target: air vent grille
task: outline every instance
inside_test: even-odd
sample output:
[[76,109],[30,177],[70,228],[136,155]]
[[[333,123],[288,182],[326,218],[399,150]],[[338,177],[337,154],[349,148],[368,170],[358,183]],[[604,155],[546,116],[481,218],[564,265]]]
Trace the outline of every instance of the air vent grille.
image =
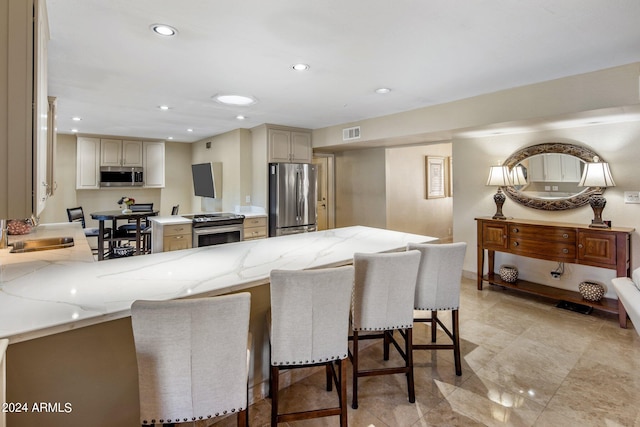
[[343,141],[345,141],[359,139],[361,134],[360,133],[360,126],[356,126],[356,127],[347,128],[343,129]]

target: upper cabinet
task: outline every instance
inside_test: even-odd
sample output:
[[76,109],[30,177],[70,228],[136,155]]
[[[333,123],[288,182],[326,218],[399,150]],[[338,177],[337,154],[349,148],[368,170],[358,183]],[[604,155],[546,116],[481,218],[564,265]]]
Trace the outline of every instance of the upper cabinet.
[[100,189],[100,167],[109,166],[144,167],[144,188],[163,188],[165,184],[165,141],[140,141],[85,137],[77,137],[76,189]]
[[143,167],[143,145],[141,141],[118,140],[112,139],[101,139],[101,143],[100,166],[118,166],[139,167]]
[[543,154],[532,156],[529,160],[529,173],[530,181],[535,182],[579,182],[581,178],[582,162],[579,158],[562,154],[550,153],[552,154]]
[[76,167],[76,189],[99,189],[99,183],[100,153],[101,149],[100,138],[77,137],[77,148],[76,152],[77,156]]
[[282,162],[309,163],[312,161],[312,152],[311,133],[306,131],[288,130],[277,128],[268,128],[268,163]]
[[165,142],[149,142],[145,141],[143,145],[144,181],[144,186],[148,188],[163,188],[165,185]]

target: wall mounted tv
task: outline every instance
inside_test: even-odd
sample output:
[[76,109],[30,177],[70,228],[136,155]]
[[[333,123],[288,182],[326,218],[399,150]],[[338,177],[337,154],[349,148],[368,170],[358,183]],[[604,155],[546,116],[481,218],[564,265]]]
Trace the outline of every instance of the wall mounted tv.
[[194,191],[195,196],[214,198],[216,197],[216,192],[212,164],[210,163],[192,164],[192,171]]

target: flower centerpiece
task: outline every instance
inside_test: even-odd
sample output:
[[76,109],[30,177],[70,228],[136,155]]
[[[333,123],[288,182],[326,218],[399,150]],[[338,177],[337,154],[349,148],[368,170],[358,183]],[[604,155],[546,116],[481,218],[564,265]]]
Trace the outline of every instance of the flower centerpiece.
[[130,197],[129,197],[124,196],[119,199],[117,203],[122,207],[123,203],[126,207],[121,212],[125,214],[133,212],[130,208],[131,205],[135,203],[135,199]]

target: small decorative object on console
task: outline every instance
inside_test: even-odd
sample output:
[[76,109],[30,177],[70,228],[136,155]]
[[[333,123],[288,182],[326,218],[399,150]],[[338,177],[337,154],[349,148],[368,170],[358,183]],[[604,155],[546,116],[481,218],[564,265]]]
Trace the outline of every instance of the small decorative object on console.
[[515,266],[511,265],[504,265],[500,266],[499,271],[500,278],[504,281],[510,283],[515,283],[518,277],[518,270]]
[[117,203],[120,205],[125,204],[126,206],[122,211],[123,214],[131,213],[132,211],[130,208],[131,205],[135,203],[135,199],[130,197],[129,197],[124,196],[119,199]]
[[584,281],[579,284],[578,287],[580,293],[584,299],[588,301],[597,302],[601,300],[604,295],[605,291],[603,285],[594,282]]

